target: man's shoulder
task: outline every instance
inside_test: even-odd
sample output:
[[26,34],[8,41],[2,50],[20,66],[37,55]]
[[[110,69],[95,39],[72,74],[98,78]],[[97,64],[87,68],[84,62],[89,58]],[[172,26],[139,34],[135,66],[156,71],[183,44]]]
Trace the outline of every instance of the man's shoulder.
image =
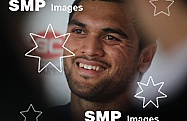
[[71,113],[71,103],[69,103],[65,105],[56,106],[51,108],[46,111],[44,111],[41,117],[41,120],[44,121],[70,121]]

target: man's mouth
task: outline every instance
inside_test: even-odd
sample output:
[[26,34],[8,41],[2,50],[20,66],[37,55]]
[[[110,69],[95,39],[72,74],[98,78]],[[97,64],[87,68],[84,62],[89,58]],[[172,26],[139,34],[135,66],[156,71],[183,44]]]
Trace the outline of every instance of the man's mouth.
[[107,68],[101,67],[103,66],[90,65],[78,62],[77,61],[77,66],[80,66],[78,67],[83,68],[87,70],[101,71],[103,71]]

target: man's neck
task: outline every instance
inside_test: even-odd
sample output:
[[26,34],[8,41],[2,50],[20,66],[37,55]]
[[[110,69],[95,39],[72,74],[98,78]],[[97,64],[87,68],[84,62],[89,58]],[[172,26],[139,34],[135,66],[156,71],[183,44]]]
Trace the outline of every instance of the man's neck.
[[82,121],[84,120],[84,116],[85,112],[89,110],[90,111],[110,111],[115,110],[124,112],[128,112],[131,109],[132,105],[132,101],[130,97],[126,95],[121,95],[113,99],[105,101],[98,102],[90,101],[83,99],[73,94],[71,94],[71,114],[73,118],[73,121],[75,120],[78,121]]

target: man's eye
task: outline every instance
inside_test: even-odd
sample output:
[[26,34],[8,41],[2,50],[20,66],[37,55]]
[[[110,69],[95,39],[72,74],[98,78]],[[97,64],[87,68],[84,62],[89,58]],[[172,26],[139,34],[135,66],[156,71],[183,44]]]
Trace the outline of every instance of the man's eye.
[[82,30],[80,29],[76,29],[72,31],[73,33],[78,34],[84,34],[86,33]]
[[113,36],[109,35],[108,35],[104,38],[108,40],[120,41],[121,40]]

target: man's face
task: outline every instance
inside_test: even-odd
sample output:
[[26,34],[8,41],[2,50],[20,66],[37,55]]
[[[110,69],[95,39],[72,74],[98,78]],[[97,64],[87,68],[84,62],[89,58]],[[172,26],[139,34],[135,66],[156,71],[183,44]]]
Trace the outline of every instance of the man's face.
[[[137,79],[138,75],[138,63],[139,59],[138,52],[138,40],[137,35],[133,27],[132,22],[131,13],[126,9],[128,5],[123,5],[120,3],[114,3],[110,2],[98,1],[87,0],[80,3],[85,9],[81,12],[75,12],[72,18],[69,23],[67,32],[71,34],[65,46],[66,47],[73,52],[77,56],[70,58],[65,58],[64,63],[65,71],[70,88],[73,93],[78,96],[85,99],[89,100],[93,100],[97,101],[112,98],[116,95],[116,96],[126,92],[130,89],[132,83]],[[68,52],[64,52],[64,55],[68,55]]]

